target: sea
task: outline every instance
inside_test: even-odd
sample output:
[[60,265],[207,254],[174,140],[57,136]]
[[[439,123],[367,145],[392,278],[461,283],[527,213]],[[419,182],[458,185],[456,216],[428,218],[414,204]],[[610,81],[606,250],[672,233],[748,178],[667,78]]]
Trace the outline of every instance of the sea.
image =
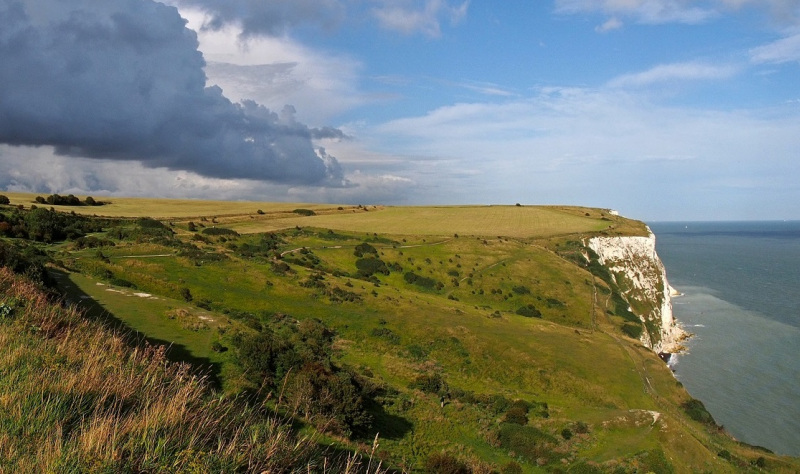
[[780,454],[800,456],[800,221],[765,222],[659,222],[647,223],[656,236],[656,249],[666,268],[669,284],[684,295],[672,299],[674,316],[692,336],[686,343],[688,351],[672,358],[670,362],[675,374],[692,396],[702,401],[715,420],[738,440],[766,448]]

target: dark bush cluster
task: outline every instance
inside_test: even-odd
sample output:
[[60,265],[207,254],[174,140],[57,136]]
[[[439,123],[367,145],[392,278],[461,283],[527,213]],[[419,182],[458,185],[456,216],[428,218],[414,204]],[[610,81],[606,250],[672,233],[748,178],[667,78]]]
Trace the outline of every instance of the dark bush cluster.
[[527,459],[532,462],[537,462],[540,458],[547,460],[551,457],[553,448],[557,446],[558,442],[554,437],[533,426],[523,426],[518,424],[508,423],[502,423],[499,428],[496,434],[498,443],[501,447]]
[[426,289],[439,289],[444,288],[442,284],[431,278],[418,275],[413,272],[408,272],[404,274],[404,279],[407,283],[416,285]]
[[409,388],[418,389],[424,392],[443,395],[448,392],[448,387],[443,377],[437,373],[433,373],[429,374],[423,374],[417,377],[409,386]]
[[352,371],[336,366],[331,359],[334,333],[319,320],[305,320],[297,323],[286,317],[277,317],[253,333],[238,333],[231,337],[236,356],[247,377],[266,394],[270,391],[281,390],[289,405],[296,407],[300,413],[319,427],[335,433],[349,435],[368,429],[371,425],[372,419],[365,409],[365,401],[370,396],[368,391]]
[[315,216],[316,214],[313,210],[305,209],[300,208],[302,209],[296,209],[292,211],[294,213],[303,216]]
[[434,453],[429,455],[425,463],[425,472],[433,474],[471,474],[471,469],[452,454],[446,453]]
[[91,206],[97,206],[104,205],[105,202],[95,200],[95,199],[90,196],[86,197],[84,201],[82,201],[77,197],[71,194],[67,196],[62,196],[58,194],[53,194],[45,198],[41,196],[37,196],[35,199],[36,203],[42,204],[66,206],[80,206],[84,205]]
[[385,327],[381,327],[379,328],[375,328],[371,331],[371,335],[377,337],[384,339],[393,344],[400,344],[400,336],[390,329]]
[[516,314],[526,317],[542,318],[542,313],[532,304],[528,304],[517,309]]
[[354,252],[355,256],[360,258],[367,254],[372,254],[377,257],[378,253],[377,249],[368,243],[364,242],[364,243],[359,244],[355,247]]
[[202,230],[201,233],[208,236],[223,236],[238,237],[239,235],[237,232],[231,229],[220,227],[207,227]]
[[16,209],[8,214],[0,214],[0,235],[49,243],[67,240],[73,240],[83,236],[88,233],[102,231],[103,220],[91,219],[71,213],[61,213],[52,209],[48,210],[43,208],[33,208],[29,211],[23,211]]
[[690,399],[682,404],[681,406],[689,417],[696,421],[710,425],[717,425],[712,415],[707,410],[702,402],[696,399]]
[[368,278],[378,273],[385,275],[390,275],[390,269],[383,260],[373,257],[368,257],[366,258],[361,258],[356,261],[357,275],[360,278]]

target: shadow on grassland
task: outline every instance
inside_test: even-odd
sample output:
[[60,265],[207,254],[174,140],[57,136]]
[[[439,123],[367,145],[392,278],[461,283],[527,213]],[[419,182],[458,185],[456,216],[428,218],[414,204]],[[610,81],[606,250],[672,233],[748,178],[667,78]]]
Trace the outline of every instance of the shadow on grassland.
[[220,367],[206,358],[193,355],[184,345],[144,335],[130,327],[127,323],[109,311],[101,304],[78,287],[69,277],[67,273],[59,269],[49,268],[48,272],[55,282],[57,287],[69,303],[76,305],[90,318],[100,321],[108,325],[112,329],[118,330],[127,335],[126,339],[132,348],[141,345],[145,342],[154,346],[166,346],[168,359],[175,362],[184,362],[190,364],[201,375],[206,376],[210,384],[215,388],[221,388]]

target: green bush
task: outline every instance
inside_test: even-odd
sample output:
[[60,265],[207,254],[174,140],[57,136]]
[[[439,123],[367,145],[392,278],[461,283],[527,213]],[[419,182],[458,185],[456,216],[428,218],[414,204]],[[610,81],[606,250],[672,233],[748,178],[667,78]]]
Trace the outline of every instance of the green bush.
[[689,417],[696,421],[706,424],[713,425],[717,425],[712,415],[707,410],[701,401],[696,399],[691,399],[688,401],[683,403],[681,406]]
[[624,323],[621,327],[622,332],[629,337],[636,339],[640,339],[643,329],[641,324],[628,323]]
[[517,309],[516,314],[527,317],[543,318],[541,313],[533,304],[528,304]]
[[448,453],[433,453],[428,456],[425,463],[425,472],[432,474],[470,474],[471,470],[454,456]]
[[0,205],[10,205],[10,201],[8,197],[4,195],[0,195]]
[[385,262],[378,258],[370,257],[365,258],[361,258],[356,261],[357,276],[361,278],[368,278],[377,273],[389,275],[390,271]]
[[418,389],[424,392],[437,394],[447,392],[447,385],[442,376],[436,372],[432,374],[423,374],[418,376],[409,386],[409,388]]
[[313,210],[305,209],[296,209],[291,212],[303,216],[315,216],[316,214]]
[[535,462],[539,458],[548,458],[551,454],[552,448],[557,444],[557,440],[552,436],[532,426],[523,426],[516,424],[506,423],[502,423],[497,433],[500,446],[506,449]]
[[202,230],[202,234],[210,236],[233,236],[235,237],[240,235],[234,230],[221,227],[209,227]]

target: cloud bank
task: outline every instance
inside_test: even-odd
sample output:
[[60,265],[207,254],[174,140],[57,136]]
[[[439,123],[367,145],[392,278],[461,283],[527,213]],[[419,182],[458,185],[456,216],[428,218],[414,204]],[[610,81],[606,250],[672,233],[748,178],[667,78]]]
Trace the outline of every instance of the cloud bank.
[[197,37],[176,9],[150,0],[111,0],[103,1],[13,0],[0,3],[0,106],[0,143],[31,147],[52,146],[57,155],[139,162],[147,167],[185,170],[210,178],[262,180],[309,185],[343,185],[343,172],[335,158],[318,153],[311,140],[322,138],[342,138],[341,132],[330,128],[311,128],[297,121],[292,106],[276,113],[250,100],[232,104],[217,86],[206,87],[205,62],[198,48]]

